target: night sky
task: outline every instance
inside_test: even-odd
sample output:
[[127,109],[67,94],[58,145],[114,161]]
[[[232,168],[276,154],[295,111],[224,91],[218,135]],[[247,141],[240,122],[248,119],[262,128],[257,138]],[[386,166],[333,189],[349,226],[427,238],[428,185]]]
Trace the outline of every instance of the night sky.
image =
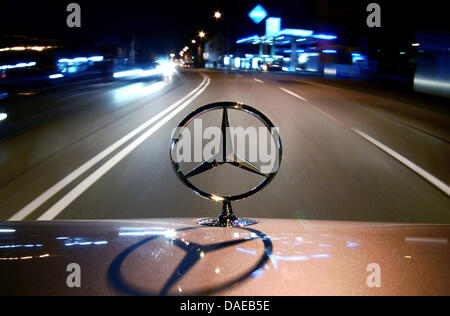
[[[77,45],[81,47],[91,47],[107,36],[114,35],[125,41],[131,41],[132,36],[136,37],[138,49],[147,50],[157,54],[167,54],[171,52],[177,52],[194,38],[199,30],[205,30],[209,35],[219,30],[225,32],[227,23],[230,25],[230,37],[232,44],[238,38],[257,33],[264,34],[264,22],[256,26],[246,15],[259,2],[269,11],[269,16],[283,17],[283,27],[311,29],[317,31],[337,34],[349,44],[358,44],[362,35],[372,32],[377,32],[389,43],[407,37],[415,31],[427,31],[448,33],[447,12],[444,7],[445,1],[436,1],[421,3],[414,1],[366,1],[344,0],[244,1],[178,1],[132,1],[103,1],[93,0],[81,1],[59,1],[55,2],[43,1],[0,0],[0,36],[23,35],[42,38],[56,39],[67,45]],[[379,30],[369,30],[365,25],[366,14],[365,9],[369,2],[379,2],[382,6],[383,29]],[[71,2],[78,2],[82,7],[82,27],[78,29],[71,29],[66,26],[66,6]],[[212,17],[215,10],[220,10],[224,15],[224,19],[218,22]]]

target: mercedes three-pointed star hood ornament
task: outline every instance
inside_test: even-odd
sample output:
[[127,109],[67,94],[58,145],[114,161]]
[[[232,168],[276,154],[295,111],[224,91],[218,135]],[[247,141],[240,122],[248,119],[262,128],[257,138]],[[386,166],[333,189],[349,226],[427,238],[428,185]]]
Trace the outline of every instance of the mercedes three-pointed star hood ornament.
[[[175,172],[180,180],[197,194],[203,197],[223,204],[222,211],[218,217],[199,220],[199,225],[218,227],[241,227],[255,224],[258,222],[253,219],[245,218],[240,219],[233,214],[231,202],[247,198],[258,192],[271,182],[277,173],[281,164],[282,152],[282,145],[278,130],[266,116],[257,110],[241,103],[231,102],[221,102],[211,104],[198,108],[181,121],[172,137],[170,147],[170,160]],[[277,147],[278,158],[276,168],[269,170],[271,171],[264,170],[246,159],[234,151],[229,130],[230,125],[228,112],[232,110],[240,111],[257,118],[268,130]],[[182,138],[183,131],[197,118],[212,110],[222,110],[221,139],[221,149],[219,153],[202,162],[190,171],[185,174],[180,167],[178,159],[175,159],[175,153],[179,142]],[[192,184],[190,179],[209,170],[222,166],[228,164],[259,176],[262,180],[257,186],[247,192],[236,195],[228,196],[223,196],[205,191]]]

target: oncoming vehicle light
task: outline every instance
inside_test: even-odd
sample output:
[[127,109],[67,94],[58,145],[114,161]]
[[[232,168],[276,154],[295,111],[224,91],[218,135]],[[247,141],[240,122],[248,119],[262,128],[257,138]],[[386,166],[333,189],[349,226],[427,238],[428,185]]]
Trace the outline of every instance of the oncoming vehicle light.
[[[0,233],[13,233],[17,231],[14,229],[0,229]],[[0,115],[3,114],[2,112]]]
[[136,69],[118,72],[117,72],[113,74],[114,78],[143,78],[161,74],[164,72],[159,68],[154,68],[156,69],[150,69],[146,70],[140,69]]
[[52,74],[54,75],[49,75],[49,78],[52,79],[56,79],[64,77],[64,75],[60,74]]
[[6,119],[8,117],[6,113],[0,113],[0,121],[2,121]]

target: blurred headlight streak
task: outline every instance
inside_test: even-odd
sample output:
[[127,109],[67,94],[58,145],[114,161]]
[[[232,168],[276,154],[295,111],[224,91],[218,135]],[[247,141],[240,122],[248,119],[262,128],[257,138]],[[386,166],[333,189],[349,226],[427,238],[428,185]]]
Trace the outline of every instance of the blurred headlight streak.
[[114,78],[126,78],[135,77],[139,77],[142,72],[142,69],[133,69],[135,70],[131,70],[119,72],[114,73]]
[[64,77],[64,75],[60,74],[52,74],[54,75],[50,75],[49,78],[52,79],[56,79]]
[[423,77],[417,74],[415,75],[414,82],[414,87],[415,91],[446,97],[450,97],[450,85],[449,81],[443,80],[441,78],[437,78],[433,76]]
[[163,71],[160,66],[158,68],[146,70],[140,69],[136,69],[118,72],[114,73],[114,78],[143,78],[161,74],[163,73]]
[[96,62],[100,62],[104,60],[104,57],[102,56],[93,56],[88,58],[90,62],[91,61]]
[[162,67],[159,67],[155,69],[146,70],[142,70],[140,73],[140,77],[148,77],[156,75],[162,74],[163,72],[161,68]]
[[[13,233],[17,231],[14,229],[0,229],[0,233]],[[0,113],[0,119],[1,121],[2,114],[4,114],[6,117],[6,113],[5,115],[4,113]]]
[[10,47],[2,48],[1,47],[0,52],[7,51],[16,51],[31,50],[38,51],[40,52],[46,49],[57,48],[54,46],[18,46],[16,47]]
[[166,84],[161,81],[151,84],[147,85],[143,83],[138,83],[129,85],[118,89],[114,91],[114,97],[117,102],[121,102],[128,101],[135,98],[144,97],[151,94],[156,92],[164,88]]
[[30,62],[26,63],[19,63],[15,65],[2,65],[0,66],[0,70],[6,70],[10,69],[21,68],[32,67],[36,65],[36,62]]
[[444,89],[450,89],[450,83],[447,81],[434,80],[419,78],[415,78],[414,83],[417,86],[421,85],[424,86],[428,86],[433,88]]

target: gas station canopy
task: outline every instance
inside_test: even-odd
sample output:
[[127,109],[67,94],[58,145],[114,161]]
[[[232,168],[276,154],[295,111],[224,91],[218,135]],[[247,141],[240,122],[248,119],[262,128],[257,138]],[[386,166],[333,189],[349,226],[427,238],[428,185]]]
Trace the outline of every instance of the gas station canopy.
[[258,44],[281,45],[292,44],[302,42],[302,44],[312,43],[318,40],[332,40],[337,39],[337,35],[327,34],[318,34],[311,30],[299,29],[285,28],[287,29],[281,29],[281,18],[275,17],[270,17],[266,19],[266,33],[263,37],[256,34],[237,40],[236,44]]
[[296,43],[302,42],[302,44],[317,42],[317,40],[332,40],[337,39],[337,36],[329,34],[315,34],[314,31],[301,29],[284,29],[270,36],[265,35],[261,36],[257,35],[257,34],[240,39],[235,42],[238,44],[258,44],[283,45],[290,44],[295,41]]
[[[305,60],[314,59],[317,65],[319,63],[318,59],[319,53],[328,54],[334,54],[338,52],[331,49],[329,42],[338,38],[336,35],[331,34],[317,33],[312,30],[288,28],[281,29],[282,19],[278,17],[268,17],[265,9],[261,6],[257,6],[249,13],[249,17],[257,24],[261,22],[267,17],[266,24],[265,33],[263,36],[256,34],[239,39],[235,42],[238,44],[259,45],[259,51],[258,57],[253,59],[251,63],[256,65],[257,61],[263,58],[268,58],[272,61],[276,57],[283,59],[283,61],[289,61],[289,67],[281,67],[290,71],[296,71],[298,63],[305,64]],[[270,54],[264,54],[264,51],[270,46]],[[284,57],[283,54],[289,54],[289,57]]]

